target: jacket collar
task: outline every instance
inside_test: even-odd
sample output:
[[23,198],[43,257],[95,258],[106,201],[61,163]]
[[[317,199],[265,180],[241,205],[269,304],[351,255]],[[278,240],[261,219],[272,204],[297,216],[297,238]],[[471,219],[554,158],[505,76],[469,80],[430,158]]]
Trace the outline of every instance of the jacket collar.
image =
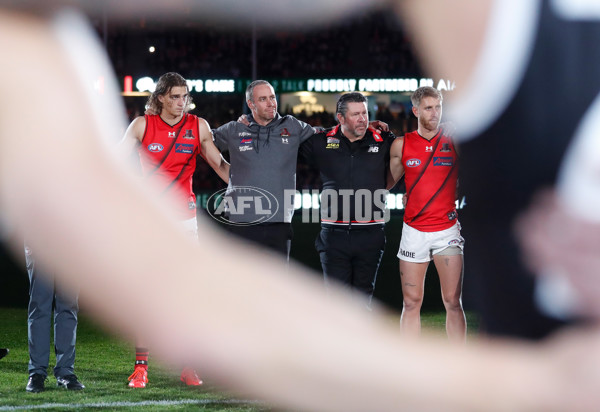
[[[380,132],[372,127],[368,127],[364,137],[356,141],[361,142],[367,142],[371,143],[374,142],[379,143],[384,142]],[[327,132],[326,136],[329,137],[337,136],[339,138],[343,138],[349,141],[342,132],[340,123]]]
[[250,122],[249,126],[258,125],[256,126],[267,127],[271,127],[277,121],[281,119],[282,117],[277,111],[274,118],[274,119],[265,126],[259,125],[261,124],[256,123],[253,117],[252,113],[250,113],[247,117],[248,121]]

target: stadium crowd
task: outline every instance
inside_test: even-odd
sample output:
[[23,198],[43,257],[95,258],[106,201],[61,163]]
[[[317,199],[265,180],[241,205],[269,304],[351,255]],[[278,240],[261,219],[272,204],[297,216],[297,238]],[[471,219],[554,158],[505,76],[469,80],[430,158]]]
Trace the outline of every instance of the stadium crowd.
[[[253,37],[256,41],[257,78],[299,78],[315,76],[323,77],[330,76],[397,77],[412,76],[422,72],[417,61],[412,55],[411,44],[392,16],[382,12],[373,12],[308,32],[302,31],[277,31],[256,29],[254,38],[252,29],[231,29],[220,24],[206,21],[182,21],[179,29],[173,29],[173,25],[155,20],[142,18],[127,25],[97,22],[99,34],[103,37],[117,76],[132,75],[148,75],[157,77],[167,69],[184,74],[188,78],[203,77],[252,78]],[[150,46],[156,47],[154,52],[148,52]]]

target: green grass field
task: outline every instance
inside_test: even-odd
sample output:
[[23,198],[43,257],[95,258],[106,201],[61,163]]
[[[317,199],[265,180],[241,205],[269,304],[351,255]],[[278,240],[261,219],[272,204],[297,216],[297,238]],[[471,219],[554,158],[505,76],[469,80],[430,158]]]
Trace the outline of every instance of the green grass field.
[[[27,342],[27,315],[25,309],[0,308],[0,347],[10,347],[10,354],[0,361],[0,411],[49,410],[53,411],[74,410],[111,410],[126,411],[131,410],[160,411],[189,410],[243,412],[272,411],[268,405],[251,399],[237,399],[219,391],[206,380],[201,388],[185,387],[179,380],[179,373],[161,368],[151,360],[149,379],[150,383],[146,389],[134,390],[127,387],[127,378],[132,371],[134,359],[133,346],[98,329],[84,314],[80,314],[77,347],[76,373],[87,388],[81,392],[72,392],[57,387],[50,367],[46,391],[36,394],[26,393],[28,355]],[[443,333],[445,315],[441,313],[423,313],[423,328],[431,331]],[[477,334],[477,318],[468,313],[469,334]],[[54,357],[51,353],[50,366],[54,366]]]

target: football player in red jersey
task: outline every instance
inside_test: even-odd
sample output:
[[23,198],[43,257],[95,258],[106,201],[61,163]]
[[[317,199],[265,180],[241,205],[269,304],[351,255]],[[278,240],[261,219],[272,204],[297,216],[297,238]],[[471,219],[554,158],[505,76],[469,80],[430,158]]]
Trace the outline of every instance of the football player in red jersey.
[[440,278],[442,298],[446,311],[446,331],[450,340],[464,343],[466,336],[466,323],[462,302],[463,252],[464,240],[461,236],[455,204],[458,178],[458,159],[455,147],[450,137],[445,135],[440,125],[442,114],[442,96],[440,91],[432,87],[426,86],[416,90],[411,97],[413,112],[418,120],[418,129],[394,141],[391,149],[390,160],[391,182],[396,183],[404,173],[406,185],[406,204],[400,249],[398,253],[403,297],[401,323],[402,332],[410,336],[418,336],[420,332],[420,310],[423,302],[425,277],[429,262],[433,260]]
[[[173,214],[180,222],[183,229],[197,240],[196,203],[192,187],[192,176],[196,167],[196,158],[199,153],[224,181],[228,182],[229,166],[213,143],[212,136],[208,123],[203,119],[188,113],[191,101],[186,80],[179,74],[171,72],[160,76],[155,90],[148,99],[148,113],[133,120],[126,132],[121,145],[125,151],[130,152],[136,147],[139,153],[143,176],[150,181],[161,195],[168,195],[173,202]],[[148,382],[148,365],[149,351],[142,339],[136,337],[136,357],[134,373],[129,377],[129,388],[144,388]],[[190,386],[198,386],[203,383],[192,368],[184,368],[181,375],[181,381]]]

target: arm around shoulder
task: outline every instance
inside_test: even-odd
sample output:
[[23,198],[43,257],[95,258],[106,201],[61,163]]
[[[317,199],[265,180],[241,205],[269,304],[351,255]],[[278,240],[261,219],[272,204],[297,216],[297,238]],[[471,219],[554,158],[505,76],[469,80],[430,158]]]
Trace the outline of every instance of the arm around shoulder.
[[396,137],[391,146],[390,151],[390,158],[388,174],[387,181],[387,188],[388,190],[394,187],[403,175],[404,173],[404,168],[402,162],[402,154],[404,141],[404,137]]
[[226,184],[229,180],[229,165],[222,156],[219,150],[214,143],[212,133],[208,123],[205,119],[199,117],[199,138],[201,149],[201,155],[219,176]]

